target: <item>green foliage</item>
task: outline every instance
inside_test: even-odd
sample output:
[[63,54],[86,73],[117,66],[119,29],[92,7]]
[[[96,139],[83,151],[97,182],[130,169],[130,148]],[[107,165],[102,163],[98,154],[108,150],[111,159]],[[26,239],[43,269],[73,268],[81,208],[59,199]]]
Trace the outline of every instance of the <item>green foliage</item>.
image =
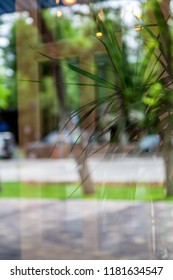
[[[86,106],[88,106],[88,110],[82,121],[97,108],[104,105],[105,109],[103,112],[103,116],[109,114],[112,118],[104,132],[113,126],[116,130],[116,134],[119,135],[126,134],[127,130],[131,130],[135,127],[145,128],[147,113],[147,107],[155,102],[159,95],[159,81],[156,86],[155,84],[158,78],[158,59],[155,55],[157,45],[154,43],[144,43],[142,39],[143,30],[137,31],[134,30],[135,22],[133,26],[123,26],[123,22],[121,22],[121,31],[120,28],[120,22],[113,21],[109,14],[109,10],[103,10],[101,15],[96,11],[94,14],[97,29],[102,33],[102,37],[97,38],[104,47],[107,55],[111,63],[112,72],[114,73],[114,80],[107,78],[100,77],[97,73],[92,73],[73,65],[69,65],[69,68],[88,78],[95,83],[82,86],[93,86],[101,88],[109,89],[109,94],[105,93],[104,98],[95,100]],[[137,43],[137,47],[131,48],[130,43],[127,39],[130,33],[132,31]],[[135,118],[131,119],[131,115],[136,112]],[[115,135],[112,134],[112,139],[110,140],[116,139]],[[79,111],[84,109],[83,106]]]
[[[67,98],[66,102],[70,112],[75,110],[78,108],[79,108],[80,99],[79,92],[79,87],[77,82],[79,79],[79,75],[73,71],[70,71],[68,67],[67,66],[68,63],[67,60],[61,60],[60,62],[62,67],[64,80],[64,85],[66,88],[66,98]],[[71,59],[68,61],[73,61],[73,63],[77,65],[78,63],[78,61],[75,57],[73,60]],[[76,83],[73,82],[76,81]]]
[[143,99],[144,104],[146,104],[146,105],[151,107],[153,106],[155,107],[159,101],[161,92],[162,92],[162,87],[161,83],[157,82],[151,86],[147,94],[147,96],[144,96]]
[[59,17],[53,14],[51,14],[49,9],[47,9],[41,13],[43,13],[43,16],[54,39],[57,40],[68,38],[72,38],[76,37],[75,29],[73,28],[71,23],[70,20],[63,16]]
[[6,87],[7,87],[9,92],[8,97],[7,107],[11,109],[16,109],[17,107],[17,91],[16,72],[16,35],[15,31],[16,27],[16,24],[13,24],[9,33],[8,36],[9,43],[8,44],[3,50],[3,54],[4,64],[6,71],[10,73],[10,75],[7,74],[5,81]]
[[[91,35],[91,31],[93,27],[93,20],[87,15],[82,15],[74,13],[73,14],[69,8],[69,14],[65,16],[63,12],[62,12],[61,16],[57,16],[56,14],[51,13],[49,9],[46,9],[46,10],[42,12],[43,16],[50,31],[54,40],[62,40],[67,39],[72,41],[71,43],[75,45],[78,42],[81,48],[82,46],[86,47],[90,47],[91,45],[90,39]],[[72,21],[70,17],[73,17]],[[77,20],[78,24],[75,24]],[[71,16],[69,16],[71,12]]]
[[[5,81],[7,87],[9,91],[8,102],[8,106],[6,106],[10,109],[17,109],[18,104],[17,81],[17,75],[20,76],[20,69],[17,69],[16,45],[16,42],[18,46],[23,47],[24,47],[27,53],[27,57],[28,61],[30,61],[31,51],[32,51],[29,45],[27,45],[29,40],[36,42],[36,28],[30,24],[27,23],[25,18],[24,17],[20,17],[13,22],[10,31],[8,35],[8,40],[9,42],[7,46],[3,49],[3,53],[4,65],[7,73],[11,73],[7,75]],[[20,56],[20,61],[23,66],[23,68],[28,68],[28,65],[26,65],[26,56]],[[18,42],[17,42],[16,41],[16,31],[18,28]],[[32,68],[31,71],[33,70]]]
[[56,93],[55,85],[53,80],[52,77],[48,76],[44,78],[42,84],[42,90],[40,95],[41,107],[42,109],[47,111],[47,110],[51,111],[49,113],[53,115],[57,115],[59,110],[58,109],[59,106],[57,98]]
[[41,110],[42,120],[44,124],[43,129],[43,133],[44,135],[48,134],[51,130],[55,129],[57,126],[59,111],[59,103],[57,98],[55,84],[53,78],[50,76],[45,76],[41,84],[40,97],[40,108]]
[[144,28],[153,44],[157,45],[154,54],[160,66],[160,73],[158,74],[158,78],[154,86],[148,94],[148,96],[144,97],[144,102],[148,104],[148,114],[154,121],[159,133],[164,137],[170,138],[168,134],[171,134],[171,129],[173,122],[172,116],[173,110],[173,93],[172,89],[173,81],[173,32],[172,34],[173,26],[173,16],[170,11],[170,13],[166,18],[161,7],[161,1],[156,0],[148,1],[144,7],[146,8],[146,13],[149,14],[153,13],[152,21],[152,27],[148,23],[152,19],[146,18]]
[[6,86],[4,85],[2,77],[0,77],[0,109],[6,109],[8,106],[8,100],[10,93],[10,92]]

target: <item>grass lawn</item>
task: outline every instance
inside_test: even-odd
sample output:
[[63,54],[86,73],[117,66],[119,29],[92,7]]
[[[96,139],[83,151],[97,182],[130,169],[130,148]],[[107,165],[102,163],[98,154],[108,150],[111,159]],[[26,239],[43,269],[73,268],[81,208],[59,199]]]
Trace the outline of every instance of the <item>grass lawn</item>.
[[[33,198],[56,199],[77,199],[75,198],[82,199],[82,198],[89,199],[93,199],[93,198],[106,200],[110,199],[117,200],[140,200],[144,201],[155,200],[165,200],[164,195],[164,190],[162,186],[150,186],[145,184],[137,186],[133,185],[122,185],[108,186],[110,185],[98,186],[96,188],[96,193],[93,195],[84,195],[80,186],[73,184],[61,184],[53,185],[49,184],[45,185],[27,184],[22,183],[18,182],[2,183],[2,190],[0,193],[0,198]],[[173,198],[169,198],[171,201]]]

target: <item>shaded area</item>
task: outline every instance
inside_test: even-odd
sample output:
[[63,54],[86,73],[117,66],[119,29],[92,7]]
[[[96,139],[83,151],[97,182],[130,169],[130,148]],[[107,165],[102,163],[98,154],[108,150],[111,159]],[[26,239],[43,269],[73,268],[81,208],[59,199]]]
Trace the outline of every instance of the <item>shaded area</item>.
[[21,242],[20,219],[20,209],[18,201],[16,201],[18,200],[7,203],[7,207],[4,207],[3,203],[0,203],[0,260],[10,260],[21,259],[21,247],[20,240]]

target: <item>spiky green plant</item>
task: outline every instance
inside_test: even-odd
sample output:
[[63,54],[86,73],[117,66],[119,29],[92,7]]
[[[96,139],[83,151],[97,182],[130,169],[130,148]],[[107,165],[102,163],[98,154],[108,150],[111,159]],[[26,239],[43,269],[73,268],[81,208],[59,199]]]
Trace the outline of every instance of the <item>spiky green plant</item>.
[[[173,17],[170,10],[166,16],[164,13],[161,1],[155,0],[148,0],[145,4],[145,9],[149,16],[146,21],[140,20],[139,24],[140,26],[138,47],[133,54],[133,62],[130,58],[129,49],[129,42],[124,40],[123,35],[129,32],[129,28],[134,28],[134,26],[121,26],[121,30],[117,32],[115,23],[110,20],[108,12],[104,10],[101,17],[97,14],[95,14],[98,29],[102,32],[103,37],[98,39],[105,49],[105,51],[111,62],[114,73],[114,81],[106,80],[102,79],[95,74],[87,72],[72,65],[68,66],[73,70],[93,80],[96,87],[103,87],[112,91],[112,94],[105,94],[105,97],[99,100],[95,100],[85,106],[89,108],[87,112],[82,118],[81,122],[94,110],[103,104],[106,104],[104,113],[111,112],[113,116],[111,121],[107,124],[111,137],[110,142],[114,142],[117,135],[121,136],[127,134],[128,128],[131,130],[135,127],[139,127],[144,130],[149,128],[153,129],[161,135],[163,146],[163,155],[165,163],[166,177],[165,183],[167,196],[173,195],[173,150],[172,146],[173,132],[173,31]],[[143,117],[142,120],[136,118],[134,122],[130,122],[130,117],[132,111],[142,113]],[[154,15],[154,19],[151,23],[149,18],[152,13]],[[81,107],[79,111],[84,109]],[[166,4],[169,5],[169,0]],[[167,7],[168,12],[170,7]]]
[[[104,79],[95,73],[88,72],[74,65],[69,65],[69,68],[88,78],[94,82],[90,84],[79,84],[83,86],[92,86],[107,89],[105,96],[99,99],[95,99],[78,110],[73,113],[78,114],[87,108],[86,112],[82,117],[77,125],[79,125],[95,110],[104,105],[103,117],[106,114],[110,114],[112,118],[104,127],[104,131],[102,133],[110,131],[110,144],[118,140],[123,143],[122,139],[126,139],[126,143],[128,140],[128,132],[138,131],[146,126],[144,125],[152,120],[146,118],[146,111],[152,100],[153,89],[157,93],[158,84],[156,84],[158,76],[158,64],[159,60],[154,55],[157,45],[155,41],[143,44],[143,29],[135,30],[136,21],[134,16],[134,24],[130,26],[126,26],[116,22],[116,14],[114,22],[109,15],[109,10],[103,9],[101,14],[96,11],[93,12],[96,23],[96,28],[101,32],[102,36],[96,39],[104,46],[105,52],[110,61],[113,73],[113,79]],[[130,42],[125,38],[131,32],[136,37],[137,44],[134,50],[130,45]],[[97,126],[95,130],[99,130]]]
[[[152,99],[152,103],[149,110],[157,110],[157,113],[160,118],[160,120],[163,119],[163,121],[160,121],[160,125],[159,129],[161,134],[163,134],[165,126],[172,122],[171,114],[173,106],[172,86],[173,84],[173,36],[172,32],[173,24],[172,17],[170,13],[168,15],[164,15],[163,11],[161,7],[161,1],[155,0],[151,0],[153,1],[148,1],[147,6],[147,13],[149,14],[153,13],[154,16],[153,21],[155,27],[154,30],[146,24],[144,26],[145,30],[147,31],[151,38],[157,45],[157,50],[155,53],[156,58],[159,62],[160,66],[160,73],[158,76],[157,82],[159,83],[160,87],[158,91],[158,95],[157,100]],[[166,111],[167,113],[164,118],[161,117]],[[165,132],[163,136],[166,136]],[[168,128],[166,131],[168,132]]]
[[[167,196],[173,195],[173,151],[172,147],[173,121],[173,31],[173,16],[169,4],[171,4],[171,0],[166,2],[167,6],[164,6],[165,10],[164,12],[162,4],[166,3],[163,1],[153,0],[147,2],[147,12],[148,14],[152,12],[154,16],[153,21],[156,27],[154,31],[151,27],[150,29],[146,23],[144,27],[147,32],[152,40],[158,44],[157,51],[155,55],[161,66],[161,71],[158,77],[158,81],[161,87],[158,93],[157,103],[155,100],[149,110],[152,115],[154,111],[157,115],[159,120],[159,131],[163,141],[163,154],[165,162],[166,176],[166,190]],[[167,11],[167,14],[163,13]]]

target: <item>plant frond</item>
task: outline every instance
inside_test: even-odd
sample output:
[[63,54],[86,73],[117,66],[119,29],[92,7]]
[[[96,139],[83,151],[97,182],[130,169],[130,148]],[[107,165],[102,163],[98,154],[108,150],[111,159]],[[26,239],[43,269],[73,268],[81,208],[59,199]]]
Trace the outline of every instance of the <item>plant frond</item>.
[[71,70],[75,71],[80,74],[91,79],[97,83],[97,85],[104,87],[106,87],[110,89],[115,89],[115,85],[112,83],[108,81],[103,79],[96,75],[92,73],[82,69],[81,68],[71,64],[68,64],[68,66]]

